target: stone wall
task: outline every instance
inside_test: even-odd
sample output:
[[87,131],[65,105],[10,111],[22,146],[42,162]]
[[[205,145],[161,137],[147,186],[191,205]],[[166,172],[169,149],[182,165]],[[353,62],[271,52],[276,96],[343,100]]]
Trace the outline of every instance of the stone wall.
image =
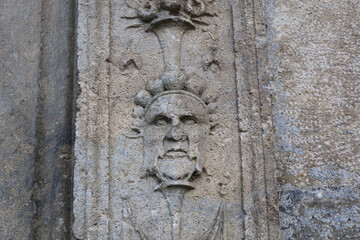
[[[243,212],[239,211],[240,234],[247,239],[360,239],[360,116],[360,62],[360,7],[357,0],[238,0],[234,1],[204,1],[211,6],[210,17],[199,25],[205,30],[185,35],[185,64],[199,76],[206,76],[212,87],[218,88],[221,95],[218,119],[224,121],[211,137],[213,156],[223,155],[230,159],[238,159],[239,165],[228,169],[213,165],[214,173],[208,168],[206,174],[196,180],[199,186],[209,186],[207,191],[216,201],[222,194],[228,200],[242,205]],[[140,142],[128,140],[120,134],[131,125],[134,96],[147,81],[139,76],[152,76],[152,72],[161,72],[161,53],[156,37],[138,31],[139,25],[124,5],[134,6],[133,1],[79,1],[79,7],[71,0],[16,1],[2,0],[0,4],[0,157],[2,165],[0,169],[0,239],[74,239],[72,232],[75,211],[78,222],[74,229],[78,237],[84,239],[103,239],[103,234],[117,236],[119,218],[108,214],[109,209],[114,213],[123,214],[122,195],[117,199],[121,181],[127,173],[123,168],[137,168],[125,159],[139,157]],[[84,161],[86,168],[75,171],[75,187],[73,181],[75,117],[78,108],[76,161]],[[100,180],[93,189],[82,192],[84,177],[90,186],[95,179]],[[157,49],[153,55],[141,56],[152,48]],[[189,197],[195,199],[205,195],[204,191]],[[230,178],[237,178],[228,186],[223,184]],[[79,199],[72,210],[73,195]],[[97,161],[85,162],[85,155]],[[78,81],[82,95],[78,99]],[[125,166],[119,166],[118,155]],[[151,46],[141,44],[150,40]],[[282,236],[277,235],[280,226]],[[77,97],[77,110],[74,101]],[[80,57],[76,64],[77,53]]]
[[360,104],[359,56],[360,50],[359,34],[360,24],[360,9],[358,1],[289,1],[285,1],[268,1],[267,10],[269,21],[268,37],[269,41],[269,68],[273,79],[270,86],[272,90],[273,116],[276,140],[275,147],[281,223],[283,239],[360,239],[360,197],[359,193],[360,175],[360,147]]
[[75,50],[75,2],[70,0],[38,1],[21,0],[17,1],[5,0],[0,2],[0,77],[1,81],[0,94],[1,113],[0,118],[0,157],[1,161],[0,174],[0,224],[0,239],[67,239],[70,235],[72,160],[72,114],[74,110],[72,102],[74,93],[73,86]]

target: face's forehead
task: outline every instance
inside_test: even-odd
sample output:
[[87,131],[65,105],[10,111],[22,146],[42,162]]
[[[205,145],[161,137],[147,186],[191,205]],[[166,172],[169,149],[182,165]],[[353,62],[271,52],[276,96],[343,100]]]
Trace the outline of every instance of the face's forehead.
[[206,121],[208,114],[206,107],[200,101],[194,97],[188,95],[182,94],[177,94],[169,94],[158,97],[153,103],[149,106],[145,115],[145,119],[148,121],[152,120],[155,116],[162,115],[169,117],[176,116],[180,117],[183,116],[192,116],[202,120]]

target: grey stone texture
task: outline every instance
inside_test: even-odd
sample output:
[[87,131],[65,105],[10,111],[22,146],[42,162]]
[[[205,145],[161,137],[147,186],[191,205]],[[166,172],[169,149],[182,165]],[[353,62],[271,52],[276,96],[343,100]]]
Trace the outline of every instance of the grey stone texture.
[[[180,1],[174,0],[155,0],[138,11],[140,0],[37,0],[0,0],[0,9],[0,239],[146,239],[150,236],[160,239],[256,239],[360,239],[360,14],[360,3],[356,0],[231,0],[225,1],[203,0]],[[209,131],[206,144],[200,142],[203,160],[201,165],[189,165],[180,175],[175,166],[158,168],[144,167],[143,161],[144,141],[138,136],[144,133],[143,110],[149,100],[161,92],[180,89],[197,94],[209,110]],[[197,29],[188,28],[183,37],[152,31],[151,22],[164,16],[165,11],[185,16]],[[177,152],[169,158],[183,162],[188,160]],[[162,99],[165,112],[172,104]],[[150,133],[152,122],[144,122]],[[180,41],[168,45],[172,38]],[[197,173],[188,179],[188,172]],[[192,191],[180,186],[195,187]],[[157,120],[161,126],[167,121]],[[153,191],[156,186],[161,186],[159,191]],[[174,130],[171,142],[178,132]],[[155,131],[147,140],[160,132]],[[175,51],[182,42],[180,52]]]
[[345,239],[360,239],[360,213],[359,209],[360,193],[360,187],[350,188],[334,186],[329,187],[321,187],[305,190],[289,190],[280,192],[279,200],[282,235],[282,239],[336,239],[340,240]]
[[36,128],[38,89],[40,53],[41,40],[40,36],[41,26],[41,17],[39,13],[40,6],[39,1],[20,1],[22,5],[20,6],[12,1],[1,1],[0,5],[1,45],[1,65],[0,69],[1,83],[1,134],[0,139],[1,146],[0,150],[1,158],[0,187],[1,191],[0,198],[1,220],[0,239],[30,239],[32,218],[35,208],[32,200],[34,176],[34,165],[36,142]]
[[283,239],[359,239],[359,205],[360,129],[359,105],[360,93],[360,66],[359,62],[360,46],[359,38],[360,28],[360,9],[359,2],[338,0],[328,1],[283,1],[267,1],[268,27],[269,70],[273,82],[267,87],[271,88],[273,109],[272,109],[275,132],[275,148],[277,168],[277,179],[280,196],[279,204]]
[[0,239],[69,239],[70,233],[72,162],[71,164],[72,146],[73,79],[75,42],[74,36],[75,22],[75,3],[69,0],[53,1],[35,1],[29,0],[11,1],[5,0],[0,2],[0,109],[0,157],[1,161],[0,174]]
[[271,28],[273,44],[270,57],[274,58],[271,62],[274,81],[272,86],[274,90],[274,123],[277,137],[278,181],[284,189],[287,185],[295,187],[310,187],[318,185],[354,185],[359,184],[359,166],[358,161],[360,156],[359,145],[360,134],[359,102],[360,89],[359,74],[359,47],[360,9],[357,1],[287,1],[283,3],[278,1],[273,13]]

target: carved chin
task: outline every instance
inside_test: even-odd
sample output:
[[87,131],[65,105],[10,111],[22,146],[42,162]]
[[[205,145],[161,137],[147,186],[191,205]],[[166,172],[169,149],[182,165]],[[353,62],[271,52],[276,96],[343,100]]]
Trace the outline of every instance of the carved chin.
[[180,186],[184,185],[184,187],[189,186],[187,187],[193,188],[192,184],[189,181],[191,177],[196,170],[196,162],[189,160],[188,156],[170,157],[165,157],[158,160],[158,169],[156,175],[162,182],[163,187],[172,186]]

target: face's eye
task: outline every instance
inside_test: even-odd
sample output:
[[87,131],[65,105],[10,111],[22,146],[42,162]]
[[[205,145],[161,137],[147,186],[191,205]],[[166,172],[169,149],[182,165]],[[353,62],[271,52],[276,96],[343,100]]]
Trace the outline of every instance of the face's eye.
[[170,121],[166,118],[164,117],[160,117],[158,118],[154,121],[154,124],[157,126],[164,126],[168,124],[169,122]]
[[197,123],[197,122],[196,118],[195,118],[191,116],[185,116],[181,118],[182,123],[186,125],[192,125],[196,123]]

